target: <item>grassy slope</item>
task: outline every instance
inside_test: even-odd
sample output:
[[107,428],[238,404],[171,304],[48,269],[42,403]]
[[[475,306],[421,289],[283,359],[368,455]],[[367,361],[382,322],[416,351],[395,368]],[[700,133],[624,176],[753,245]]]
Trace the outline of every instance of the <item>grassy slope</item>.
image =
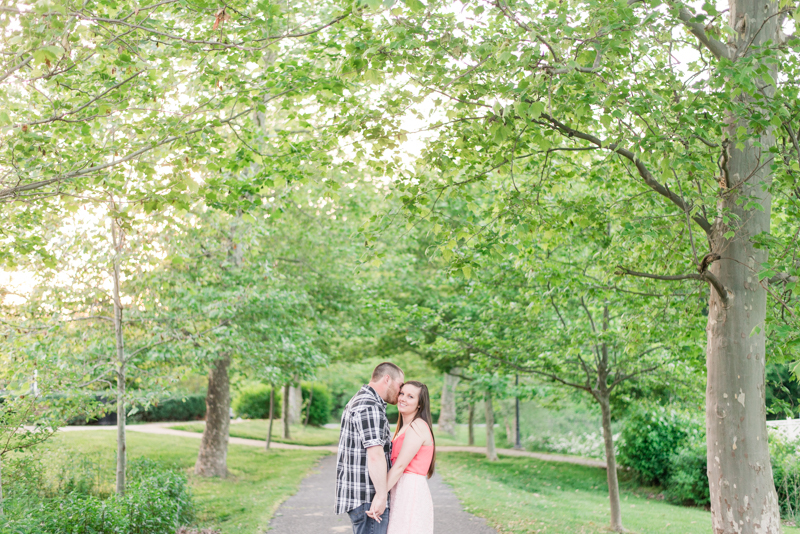
[[[290,432],[293,439],[285,441],[282,437],[282,423],[276,419],[273,424],[272,441],[276,442],[310,446],[337,445],[340,431],[336,429],[297,425],[291,425]],[[268,420],[256,419],[230,423],[230,436],[235,437],[262,440],[266,440],[268,425]],[[178,423],[169,427],[174,429],[202,433],[205,425],[204,421],[194,421],[196,422]]]
[[[279,504],[296,491],[302,479],[325,453],[318,451],[266,451],[253,447],[230,445],[228,455],[229,476],[226,480],[197,478],[190,473],[197,457],[200,441],[196,439],[128,432],[128,458],[143,456],[179,467],[189,475],[198,508],[200,525],[220,528],[224,534],[250,534],[263,531]],[[74,451],[83,458],[91,458],[102,467],[103,482],[109,489],[113,487],[115,449],[115,431],[99,429],[59,434],[49,446],[61,453],[65,449]]]
[[[489,463],[480,455],[464,453],[443,453],[437,457],[437,467],[446,481],[453,486],[458,497],[469,511],[488,520],[501,534],[545,532],[556,533],[605,533],[609,520],[607,484],[604,471],[600,469],[538,461],[533,459],[501,457],[499,462]],[[711,534],[711,514],[701,509],[676,506],[635,493],[631,488],[622,488],[622,516],[625,527],[635,534]],[[800,529],[784,527],[784,534],[800,534]]]

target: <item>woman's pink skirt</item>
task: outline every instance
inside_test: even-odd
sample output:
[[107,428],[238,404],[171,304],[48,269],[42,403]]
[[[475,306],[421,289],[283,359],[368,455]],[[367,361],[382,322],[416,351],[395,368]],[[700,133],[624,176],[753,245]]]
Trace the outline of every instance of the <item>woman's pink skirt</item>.
[[391,491],[390,510],[388,529],[388,534],[433,534],[433,504],[426,476],[412,473],[404,473]]

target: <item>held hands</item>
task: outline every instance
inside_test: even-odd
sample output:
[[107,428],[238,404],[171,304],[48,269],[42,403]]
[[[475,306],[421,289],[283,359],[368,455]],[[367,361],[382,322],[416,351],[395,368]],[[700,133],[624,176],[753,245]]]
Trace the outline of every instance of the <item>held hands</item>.
[[384,512],[386,508],[387,500],[387,494],[381,495],[376,495],[372,501],[370,509],[366,513],[366,515],[372,518],[379,523],[381,522],[381,517]]

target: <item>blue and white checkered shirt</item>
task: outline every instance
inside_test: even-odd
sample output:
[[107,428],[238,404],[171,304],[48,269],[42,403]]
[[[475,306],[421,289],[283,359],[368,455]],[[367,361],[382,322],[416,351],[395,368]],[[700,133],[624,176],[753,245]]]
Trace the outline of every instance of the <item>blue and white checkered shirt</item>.
[[364,504],[371,503],[376,492],[368,473],[367,462],[367,448],[375,446],[383,446],[388,470],[391,465],[391,443],[389,422],[386,416],[386,403],[371,386],[365,384],[348,403],[342,416],[337,461],[336,495],[335,514],[346,513]]

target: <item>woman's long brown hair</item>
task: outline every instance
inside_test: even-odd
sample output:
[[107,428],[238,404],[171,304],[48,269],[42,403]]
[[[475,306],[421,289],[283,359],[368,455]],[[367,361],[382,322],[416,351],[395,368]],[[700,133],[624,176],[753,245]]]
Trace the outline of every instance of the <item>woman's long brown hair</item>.
[[[426,422],[430,431],[434,447],[434,451],[429,469],[427,474],[427,478],[431,478],[434,473],[436,451],[435,444],[435,438],[433,434],[433,429],[432,418],[430,410],[430,400],[428,388],[425,384],[417,381],[407,381],[403,385],[411,385],[420,389],[418,401],[418,409],[410,424],[415,420],[419,418]],[[400,414],[395,434],[393,439],[397,437],[404,424],[402,414]]]

